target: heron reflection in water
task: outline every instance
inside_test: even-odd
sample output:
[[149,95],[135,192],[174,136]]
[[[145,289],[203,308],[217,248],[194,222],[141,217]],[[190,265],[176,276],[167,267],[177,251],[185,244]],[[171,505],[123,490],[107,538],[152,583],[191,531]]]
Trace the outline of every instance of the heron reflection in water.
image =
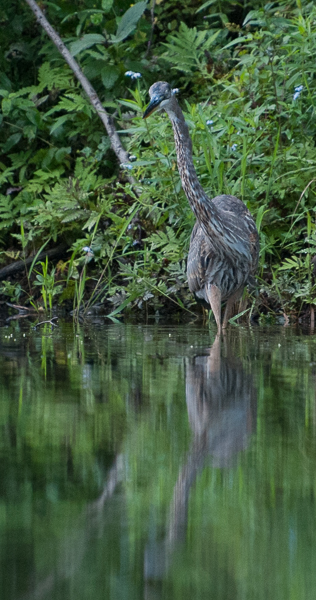
[[176,482],[170,507],[166,535],[162,542],[153,541],[147,544],[144,566],[145,579],[150,588],[150,581],[162,579],[172,560],[172,554],[175,548],[184,538],[186,531],[190,490],[204,467],[210,464],[214,468],[225,468],[234,466],[238,453],[247,448],[256,423],[256,392],[251,376],[244,369],[240,360],[229,353],[227,340],[224,339],[226,357],[221,357],[221,340],[218,334],[207,355],[202,355],[187,359],[186,368],[186,401],[190,426],[192,433],[192,442],[184,464],[181,468]]

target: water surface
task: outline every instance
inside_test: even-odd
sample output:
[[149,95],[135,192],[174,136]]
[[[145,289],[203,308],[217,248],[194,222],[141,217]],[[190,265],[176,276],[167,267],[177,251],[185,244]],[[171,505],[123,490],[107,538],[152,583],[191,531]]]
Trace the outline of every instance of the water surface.
[[88,324],[76,330],[71,324],[61,323],[52,332],[48,324],[34,329],[30,323],[13,321],[0,329],[0,597],[4,600],[105,600],[139,599],[205,600],[303,600],[316,598],[316,523],[315,519],[316,463],[316,420],[315,401],[316,337],[288,327],[231,328],[223,340],[216,339],[213,331],[201,326],[153,326]]

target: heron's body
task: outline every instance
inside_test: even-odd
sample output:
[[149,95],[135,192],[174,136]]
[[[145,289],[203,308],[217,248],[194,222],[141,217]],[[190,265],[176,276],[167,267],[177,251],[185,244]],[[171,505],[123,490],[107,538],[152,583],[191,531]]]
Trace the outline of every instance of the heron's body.
[[212,201],[225,216],[228,212],[235,218],[243,219],[250,238],[252,234],[252,258],[250,262],[243,257],[229,255],[228,253],[220,252],[210,237],[206,236],[199,222],[196,222],[191,235],[190,246],[187,265],[187,272],[189,288],[196,298],[205,302],[210,306],[208,291],[208,286],[213,283],[221,292],[221,301],[224,302],[234,295],[237,290],[242,290],[255,273],[257,266],[256,256],[257,252],[257,237],[254,223],[250,214],[244,203],[234,196],[223,195],[215,197]]
[[163,108],[167,113],[172,123],[177,154],[178,167],[184,191],[197,220],[191,235],[187,267],[188,280],[190,291],[194,293],[196,298],[212,308],[220,332],[221,328],[221,302],[227,302],[223,324],[225,328],[230,317],[234,303],[240,297],[247,282],[253,279],[258,265],[259,245],[258,233],[253,218],[243,202],[234,196],[223,195],[210,199],[205,192],[197,177],[192,158],[192,146],[187,125],[182,112],[169,85],[164,82],[157,82],[150,89],[151,102],[144,114],[145,118],[158,108]]

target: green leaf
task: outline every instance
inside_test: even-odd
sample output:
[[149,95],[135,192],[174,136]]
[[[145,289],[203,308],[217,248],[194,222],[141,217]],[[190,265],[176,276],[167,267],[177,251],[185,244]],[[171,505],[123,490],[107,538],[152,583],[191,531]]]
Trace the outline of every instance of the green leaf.
[[74,56],[75,56],[80,52],[96,44],[101,44],[105,43],[105,37],[100,34],[85,34],[84,36],[70,45],[70,51],[73,57]]
[[100,220],[101,216],[101,214],[96,212],[97,211],[93,211],[88,220],[83,226],[82,229],[88,229],[89,232],[95,224]]
[[252,25],[263,26],[265,23],[264,12],[263,8],[258,10],[250,10],[243,22],[243,27],[247,24]]
[[112,43],[118,43],[120,42],[130,35],[130,34],[135,28],[145,9],[146,9],[147,3],[146,1],[140,1],[134,5],[129,8],[124,14],[118,26],[116,36],[112,37]]
[[102,4],[101,2],[102,8],[106,13],[110,11],[113,5],[113,0],[102,0]]
[[[95,79],[96,78],[100,79],[100,75],[104,66],[104,59],[100,59],[100,55],[98,55],[98,60],[94,55],[96,54],[92,49],[88,50],[87,54],[90,54],[91,58],[89,58],[84,66],[84,73],[89,80]],[[90,53],[92,53],[92,56],[91,55]]]
[[29,141],[31,141],[35,138],[36,132],[36,128],[31,125],[26,125],[28,126],[23,127],[23,133],[24,137],[27,137]]
[[58,163],[60,163],[64,160],[65,156],[69,155],[71,152],[71,146],[67,146],[69,147],[62,147],[57,150],[55,154],[55,158]]
[[298,257],[294,256],[291,257],[284,260],[282,264],[279,268],[280,271],[285,270],[302,268],[303,264],[302,260]]
[[22,136],[22,134],[20,133],[16,133],[9,136],[9,137],[4,145],[3,144],[2,151],[5,152],[5,153],[10,151],[13,146],[19,142]]
[[28,277],[30,277],[32,272],[33,268],[36,264],[37,259],[39,255],[43,250],[50,240],[50,238],[47,238],[49,239],[45,242],[43,244],[39,249],[36,254],[32,262],[28,275]]
[[203,10],[204,10],[213,4],[214,4],[218,1],[216,0],[207,0],[196,12],[198,13],[202,11]]
[[250,33],[248,36],[245,36],[239,37],[235,39],[230,42],[225,46],[221,49],[223,50],[235,45],[237,45],[241,43],[252,41],[253,37]]
[[236,320],[245,314],[251,309],[249,308],[246,309],[234,316],[230,319],[229,318],[229,323],[234,324]]
[[10,80],[5,73],[1,72],[0,73],[0,88],[1,88],[8,91],[9,93],[12,89],[12,85]]
[[66,121],[70,119],[68,114],[66,115],[64,115],[58,118],[52,126],[50,130],[50,134],[54,133],[57,129],[63,125]]
[[106,316],[109,318],[110,318],[115,315],[116,315],[122,311],[126,306],[135,300],[138,294],[137,293],[133,293],[124,300],[119,307],[118,307]]
[[79,209],[80,210],[71,211],[63,218],[61,222],[63,223],[67,223],[71,221],[75,221],[83,218],[83,211]]
[[7,116],[10,112],[12,106],[12,102],[10,98],[5,98],[7,97],[3,98],[1,105],[2,105],[2,109],[3,115]]
[[103,18],[102,14],[98,13],[97,13],[90,15],[90,19],[92,24],[97,26],[101,24],[103,19]]
[[49,62],[45,62],[39,69],[38,76],[39,81],[39,85],[36,91],[29,88],[31,96],[35,93],[42,92],[46,87],[49,91],[55,88],[64,89],[68,89],[70,80],[71,79],[70,70],[66,69],[63,67],[52,68],[52,66]]
[[265,214],[269,212],[270,209],[266,209],[266,204],[263,204],[263,205],[259,207],[257,214],[256,221],[256,225],[258,232],[260,232],[262,221]]
[[179,69],[183,72],[191,73],[196,67],[203,69],[203,65],[205,60],[205,55],[220,33],[220,29],[212,33],[206,30],[198,31],[196,27],[190,28],[182,22],[180,25],[179,30],[175,35],[169,35],[167,39],[169,43],[163,43],[169,50],[163,55],[164,59],[173,64],[173,68]]
[[102,82],[105,88],[107,89],[111,89],[114,85],[119,76],[119,72],[116,68],[116,67],[109,65],[107,65],[102,68],[101,74]]

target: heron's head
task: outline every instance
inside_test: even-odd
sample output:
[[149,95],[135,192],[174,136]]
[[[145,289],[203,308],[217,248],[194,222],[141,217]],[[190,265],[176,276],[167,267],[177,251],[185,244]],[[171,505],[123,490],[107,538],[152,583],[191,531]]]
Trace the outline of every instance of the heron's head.
[[146,118],[155,111],[165,109],[172,104],[175,92],[167,82],[160,81],[155,83],[151,86],[149,90],[150,102],[145,111],[143,115],[144,120]]

